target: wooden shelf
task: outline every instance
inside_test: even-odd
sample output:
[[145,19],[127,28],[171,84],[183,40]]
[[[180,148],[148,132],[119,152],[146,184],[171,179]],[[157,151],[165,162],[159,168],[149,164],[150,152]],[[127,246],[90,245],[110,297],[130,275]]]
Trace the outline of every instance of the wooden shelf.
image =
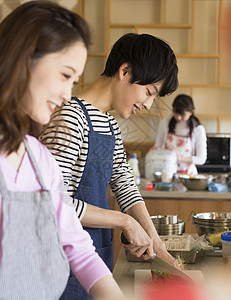
[[122,24],[119,23],[115,24],[110,24],[110,28],[130,28],[134,27],[139,28],[161,28],[166,29],[191,29],[192,27],[192,25],[188,24],[153,24],[137,24],[133,23],[127,24],[128,23]]
[[[168,110],[171,109],[171,103],[177,93],[186,93],[192,96],[195,102],[199,96],[200,101],[206,100],[208,93],[210,103],[218,103],[213,105],[215,110],[213,115],[205,109],[200,111],[196,108],[196,114],[208,119],[216,116],[217,130],[221,128],[220,124],[222,119],[226,117],[220,106],[221,99],[231,100],[231,78],[227,74],[227,63],[224,59],[224,54],[221,46],[222,42],[221,33],[222,16],[227,4],[224,0],[210,1],[182,0],[184,2],[183,11],[180,1],[168,1],[164,0],[147,2],[150,7],[150,11],[145,10],[149,15],[142,18],[143,8],[142,0],[136,0],[135,7],[137,8],[140,4],[141,12],[138,11],[138,18],[134,17],[136,12],[129,14],[128,11],[132,12],[133,6],[131,1],[101,0],[100,3],[94,6],[94,14],[90,1],[80,0],[78,2],[79,13],[84,16],[90,16],[89,11],[92,10],[91,18],[87,19],[92,26],[94,33],[94,40],[97,41],[98,48],[94,46],[88,56],[91,60],[91,67],[93,59],[106,58],[114,42],[122,35],[129,32],[153,34],[162,38],[170,44],[174,51],[178,60],[180,81],[178,90],[173,94],[164,98],[168,104]],[[166,108],[163,104],[157,112],[141,112],[135,115],[136,119],[142,116],[150,116],[162,118],[166,116]],[[81,89],[91,84],[85,77],[81,82]],[[98,70],[100,62],[96,62],[96,66],[95,70]],[[217,89],[212,95],[210,89]],[[101,13],[101,18],[96,19],[95,15],[99,16]],[[112,114],[117,117],[119,115],[113,112]],[[94,75],[94,66],[91,69]],[[102,28],[106,30],[102,33]],[[96,78],[100,75],[96,73]],[[101,29],[97,31],[98,26]],[[100,39],[103,41],[99,44]],[[174,8],[176,10],[173,15]]]

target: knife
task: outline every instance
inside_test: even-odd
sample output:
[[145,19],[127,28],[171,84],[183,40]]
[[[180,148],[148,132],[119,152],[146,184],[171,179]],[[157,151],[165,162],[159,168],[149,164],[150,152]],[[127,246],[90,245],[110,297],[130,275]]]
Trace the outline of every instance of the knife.
[[[151,260],[150,269],[154,271],[161,272],[167,272],[171,275],[175,275],[191,283],[195,282],[190,277],[180,270],[176,268],[155,254],[151,258]],[[124,244],[129,244],[129,243],[125,236],[123,232],[122,231],[121,238],[121,242]],[[146,251],[143,253],[146,254]]]

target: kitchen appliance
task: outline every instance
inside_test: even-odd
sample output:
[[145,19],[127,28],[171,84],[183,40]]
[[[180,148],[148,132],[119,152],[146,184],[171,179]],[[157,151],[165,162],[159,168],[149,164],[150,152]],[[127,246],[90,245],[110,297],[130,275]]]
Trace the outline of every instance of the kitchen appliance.
[[145,158],[145,178],[152,181],[153,177],[156,172],[171,171],[173,174],[177,172],[177,155],[175,151],[160,149],[156,150],[150,149],[146,155]]
[[231,172],[231,134],[227,133],[224,134],[220,133],[207,133],[207,159],[204,165],[197,165],[197,169],[199,173],[203,172],[207,172],[212,173],[210,172],[221,173],[226,173]]

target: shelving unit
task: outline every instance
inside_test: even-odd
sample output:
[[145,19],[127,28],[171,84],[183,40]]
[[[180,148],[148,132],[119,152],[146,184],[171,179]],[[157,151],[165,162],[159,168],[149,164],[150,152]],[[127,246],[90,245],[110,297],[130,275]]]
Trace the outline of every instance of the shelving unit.
[[[133,116],[126,122],[115,115],[120,125],[122,124],[122,133],[125,141],[140,140],[144,134],[137,129],[136,135],[129,136],[128,131],[134,132],[136,124],[141,123],[143,118],[147,120],[145,129],[146,135],[145,140],[149,142],[155,139],[155,133],[159,119],[171,114],[171,103],[177,94],[184,93],[191,95],[195,103],[196,113],[209,132],[231,131],[231,60],[224,48],[221,32],[222,26],[222,17],[226,7],[230,4],[230,0],[112,0],[79,0],[78,4],[79,12],[93,26],[95,38],[81,83],[80,88],[84,88],[98,76],[103,70],[107,56],[114,42],[122,35],[128,32],[141,33],[149,33],[160,37],[167,41],[173,49],[177,57],[179,69],[179,89],[173,94],[166,97],[160,103],[154,105],[150,112]],[[156,118],[154,127],[151,121]]]
[[[179,88],[175,93],[162,99],[162,102],[154,103],[150,112],[133,116],[125,122],[115,115],[123,129],[123,137],[125,141],[145,140],[149,142],[155,140],[155,133],[159,119],[171,114],[171,104],[175,96],[180,93],[190,94],[195,102],[196,114],[209,132],[231,132],[231,56],[227,53],[222,36],[222,17],[228,5],[231,5],[229,0],[99,0],[70,0],[66,1],[56,0],[60,4],[79,13],[89,22],[93,30],[93,40],[85,70],[78,87],[81,90],[92,82],[103,71],[106,59],[114,42],[122,35],[128,32],[141,33],[149,33],[160,37],[167,41],[173,49],[177,57],[179,69]],[[21,4],[24,0],[3,0],[0,4],[0,18],[2,19],[13,9]],[[140,126],[144,129],[146,135],[139,131]],[[132,138],[127,132],[132,131]],[[137,129],[136,135],[133,133]]]

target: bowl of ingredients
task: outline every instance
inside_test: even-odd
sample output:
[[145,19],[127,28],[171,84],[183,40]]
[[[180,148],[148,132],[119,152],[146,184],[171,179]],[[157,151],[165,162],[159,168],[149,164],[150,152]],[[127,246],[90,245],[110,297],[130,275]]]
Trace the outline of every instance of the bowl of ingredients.
[[208,188],[209,183],[213,180],[213,177],[210,175],[204,175],[198,174],[196,175],[184,175],[180,176],[181,179],[183,183],[188,190],[207,190]]

